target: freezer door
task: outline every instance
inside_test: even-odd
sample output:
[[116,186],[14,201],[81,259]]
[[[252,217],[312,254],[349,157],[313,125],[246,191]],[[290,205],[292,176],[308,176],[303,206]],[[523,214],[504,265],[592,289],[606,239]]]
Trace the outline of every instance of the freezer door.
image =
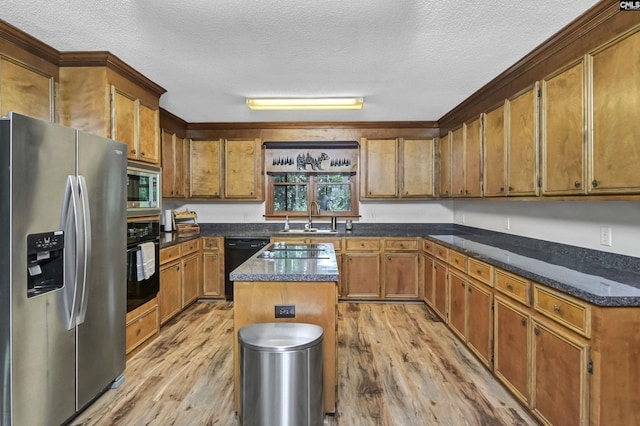
[[[59,230],[65,189],[69,175],[75,175],[75,132],[71,129],[12,113],[9,127],[4,120],[0,143],[10,145],[10,184],[2,182],[3,188],[9,188],[8,199],[3,192],[2,212],[3,222],[1,226],[11,234],[9,254],[3,251],[0,255],[9,257],[10,271],[1,270],[0,294],[2,298],[2,321],[10,320],[10,334],[2,333],[0,345],[0,375],[4,393],[9,393],[11,399],[10,410],[5,405],[0,423],[6,424],[7,411],[11,411],[11,420],[14,425],[41,425],[60,424],[75,413],[75,329],[68,330],[69,304],[65,299],[66,290],[72,290],[73,283],[68,280],[65,273],[64,287],[38,296],[27,298],[27,235]],[[73,259],[75,247],[72,243],[65,245],[64,259]]]
[[89,204],[84,210],[89,224],[87,235],[87,250],[88,261],[84,297],[79,306],[77,354],[78,398],[78,409],[82,408],[93,399],[125,370],[126,273],[126,145],[112,140],[78,132],[78,180],[80,184],[81,199]]

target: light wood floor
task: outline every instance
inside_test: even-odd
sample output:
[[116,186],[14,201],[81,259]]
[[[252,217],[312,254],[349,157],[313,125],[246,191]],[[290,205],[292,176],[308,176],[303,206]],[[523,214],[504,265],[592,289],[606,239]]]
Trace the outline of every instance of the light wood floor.
[[[339,303],[339,382],[337,414],[324,419],[327,425],[535,425],[535,421],[425,306],[418,304],[371,304]],[[160,338],[129,361],[125,374],[126,380],[119,389],[108,391],[70,424],[75,425],[234,425],[238,422],[232,408],[232,350],[233,316],[232,304],[227,302],[201,302],[193,305],[164,327]]]

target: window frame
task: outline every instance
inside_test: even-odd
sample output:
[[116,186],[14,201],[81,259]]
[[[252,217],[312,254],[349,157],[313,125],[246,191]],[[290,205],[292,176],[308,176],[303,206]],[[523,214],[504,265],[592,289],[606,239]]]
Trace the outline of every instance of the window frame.
[[[286,174],[295,174],[295,172],[284,172],[280,173],[266,173],[265,218],[284,219],[287,215],[290,219],[295,218],[308,218],[311,204],[317,201],[318,175],[327,175],[336,173],[309,173],[303,173],[309,177],[308,182],[304,183],[291,183],[291,185],[307,185],[307,205],[305,211],[290,211],[274,212],[274,192],[277,185],[275,181],[274,176]],[[318,215],[314,208],[313,217],[359,217],[359,192],[358,173],[338,173],[336,174],[348,175],[352,176],[349,183],[351,195],[351,207],[350,211],[339,211],[333,212],[321,211]],[[327,184],[323,182],[319,185]]]

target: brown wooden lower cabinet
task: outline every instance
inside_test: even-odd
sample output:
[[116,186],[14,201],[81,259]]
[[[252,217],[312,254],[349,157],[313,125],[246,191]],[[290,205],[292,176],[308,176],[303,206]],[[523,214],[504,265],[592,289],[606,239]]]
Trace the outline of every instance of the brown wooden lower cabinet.
[[184,309],[198,299],[199,294],[201,270],[201,262],[200,253],[199,252],[186,256],[182,260],[182,299],[181,308]]
[[433,276],[434,272],[434,261],[430,256],[422,254],[421,257],[422,281],[423,281],[423,300],[428,306],[433,307],[434,305],[434,280]]
[[418,298],[419,294],[419,284],[418,280],[419,270],[419,258],[417,253],[387,253],[383,255],[384,283],[383,299],[397,299]]
[[452,271],[449,271],[449,308],[448,310],[449,326],[463,341],[466,340],[466,282],[463,276],[459,275]]
[[470,279],[467,285],[467,343],[469,347],[487,367],[491,368],[492,357],[493,319],[493,314],[492,305],[493,297],[489,287],[483,284],[477,283]]
[[589,358],[589,345],[566,334],[561,328],[548,326],[534,320],[533,324],[532,355],[532,386],[531,408],[540,418],[553,425],[583,425],[588,424]]
[[127,313],[126,318],[126,357],[128,359],[134,355],[150,343],[158,335],[160,326],[159,320],[157,299],[155,298]]
[[158,294],[158,305],[159,309],[160,323],[163,324],[176,315],[181,311],[181,302],[182,298],[181,291],[181,264],[180,259],[172,262],[165,264],[160,267],[160,290]]
[[345,297],[359,299],[378,299],[381,297],[380,280],[380,255],[377,253],[347,253],[344,258],[343,267],[345,278],[343,282],[345,285]]
[[225,298],[224,289],[224,238],[220,237],[202,237],[202,287],[201,296],[208,298]]
[[530,399],[529,386],[529,369],[530,361],[529,357],[530,351],[529,337],[530,319],[529,314],[508,301],[496,295],[494,309],[494,373],[523,403],[528,404]]
[[434,299],[434,303],[433,307],[435,311],[445,323],[448,323],[447,309],[448,299],[448,273],[447,266],[435,260],[433,271]]

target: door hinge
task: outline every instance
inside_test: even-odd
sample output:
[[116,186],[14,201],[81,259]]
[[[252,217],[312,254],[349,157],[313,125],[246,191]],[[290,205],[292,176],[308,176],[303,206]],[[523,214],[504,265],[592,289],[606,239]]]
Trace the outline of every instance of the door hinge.
[[593,361],[591,360],[589,360],[587,364],[587,372],[591,374],[593,373]]

